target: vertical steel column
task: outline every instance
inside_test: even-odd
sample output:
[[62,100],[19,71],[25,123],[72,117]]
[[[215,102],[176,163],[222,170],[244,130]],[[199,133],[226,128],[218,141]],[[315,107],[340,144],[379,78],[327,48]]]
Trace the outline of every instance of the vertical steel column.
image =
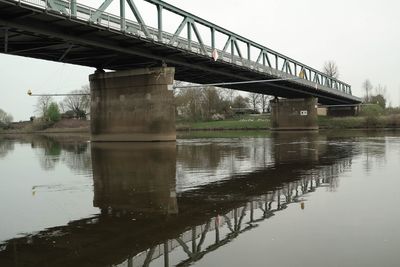
[[254,204],[253,200],[250,204],[250,222],[253,222],[254,220]]
[[264,52],[262,52],[262,58],[263,66],[267,65],[266,64],[266,58]]
[[214,221],[215,223],[215,242],[216,244],[219,243],[220,239],[219,226],[219,220],[216,219],[219,217],[215,217]]
[[163,33],[162,35],[163,30],[163,26],[162,15],[163,7],[161,5],[157,5],[158,21],[158,40],[159,42],[163,42]]
[[235,52],[234,51],[235,48],[234,45],[235,47],[234,40],[235,39],[231,38],[231,45],[230,43],[231,47],[231,63],[234,63],[234,56]]
[[70,3],[70,11],[71,17],[72,17],[76,18],[77,16],[77,0],[71,0]]
[[211,45],[213,51],[215,48],[215,29],[213,28],[211,28]]
[[196,252],[196,227],[192,227],[192,254],[195,254]]
[[191,50],[192,44],[191,26],[191,22],[189,20],[187,23],[187,28],[188,44],[188,49]]
[[234,231],[236,232],[238,228],[238,212],[236,208],[234,210]]
[[247,57],[250,62],[251,59],[251,47],[250,43],[247,43]]
[[125,8],[125,0],[120,0],[120,26],[122,32],[123,30],[123,33],[126,29],[126,25]]
[[168,241],[164,242],[164,267],[169,267],[169,256]]
[[281,195],[280,190],[278,190],[277,195],[277,206],[279,211],[281,207],[281,196],[280,198]]

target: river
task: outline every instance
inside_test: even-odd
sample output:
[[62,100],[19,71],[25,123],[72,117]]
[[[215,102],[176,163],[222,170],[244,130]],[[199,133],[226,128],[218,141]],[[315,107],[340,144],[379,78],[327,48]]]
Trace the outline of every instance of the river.
[[91,143],[86,135],[0,135],[0,266],[191,266],[400,266],[400,138],[400,132],[368,132],[356,131],[326,132],[312,133],[224,132],[220,133],[204,132],[182,134],[176,143]]

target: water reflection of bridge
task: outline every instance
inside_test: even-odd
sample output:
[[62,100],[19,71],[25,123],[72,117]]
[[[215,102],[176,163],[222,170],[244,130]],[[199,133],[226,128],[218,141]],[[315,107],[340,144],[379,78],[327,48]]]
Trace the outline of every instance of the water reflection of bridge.
[[[188,266],[192,263],[199,260],[207,254],[232,241],[243,233],[257,227],[258,223],[276,215],[279,211],[287,208],[289,204],[301,202],[301,196],[313,191],[322,186],[329,186],[330,178],[316,178],[305,178],[295,182],[287,184],[282,188],[265,195],[261,196],[255,201],[251,201],[240,207],[235,208],[224,214],[213,217],[201,225],[193,226],[188,230],[184,232],[177,237],[156,245],[128,258],[117,266],[149,266],[149,263],[162,258],[164,266],[170,266],[170,253],[177,249],[182,249],[185,253],[186,259],[183,259],[176,265],[181,266]],[[342,167],[345,168],[349,166],[344,162]],[[301,203],[301,207],[304,208],[305,203]],[[330,173],[333,170],[323,170]]]
[[96,144],[91,150],[94,181],[94,205],[102,210],[101,214],[88,218],[71,222],[68,225],[49,229],[36,234],[10,240],[0,247],[0,266],[146,266],[157,262],[166,266],[186,266],[235,239],[242,233],[257,227],[258,223],[278,214],[292,203],[302,202],[302,197],[320,187],[336,185],[338,175],[351,165],[354,148],[354,144],[331,145],[325,140],[315,140],[312,135],[301,142],[287,142],[287,139],[274,138],[268,154],[275,161],[263,167],[254,167],[252,172],[243,173],[239,172],[226,179],[204,185],[194,190],[176,192],[176,164],[178,156],[174,144],[120,145]]

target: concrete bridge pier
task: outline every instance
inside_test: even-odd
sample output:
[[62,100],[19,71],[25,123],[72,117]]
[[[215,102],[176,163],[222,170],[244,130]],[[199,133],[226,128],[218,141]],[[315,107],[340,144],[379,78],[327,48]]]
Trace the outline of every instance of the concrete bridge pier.
[[272,109],[272,130],[284,130],[288,131],[301,130],[318,130],[317,109],[317,98],[309,97],[311,98],[297,99],[280,99],[276,98],[270,102]]
[[91,92],[91,141],[141,141],[145,142],[150,141],[176,141],[175,116],[175,106],[172,88],[174,78],[175,68],[163,67],[161,68],[148,68],[129,70],[111,72],[97,71],[89,77]]

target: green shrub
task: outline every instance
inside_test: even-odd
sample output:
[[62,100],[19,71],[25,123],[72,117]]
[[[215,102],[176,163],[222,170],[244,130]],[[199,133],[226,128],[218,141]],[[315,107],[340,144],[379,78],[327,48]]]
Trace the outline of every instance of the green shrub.
[[370,104],[372,105],[368,105],[362,106],[360,113],[361,116],[369,117],[372,116],[376,116],[383,115],[384,111],[384,109],[380,106],[376,104]]
[[55,122],[59,121],[61,119],[61,115],[57,103],[53,102],[49,105],[49,106],[46,112],[46,116],[45,114],[46,120],[47,120],[54,123]]

